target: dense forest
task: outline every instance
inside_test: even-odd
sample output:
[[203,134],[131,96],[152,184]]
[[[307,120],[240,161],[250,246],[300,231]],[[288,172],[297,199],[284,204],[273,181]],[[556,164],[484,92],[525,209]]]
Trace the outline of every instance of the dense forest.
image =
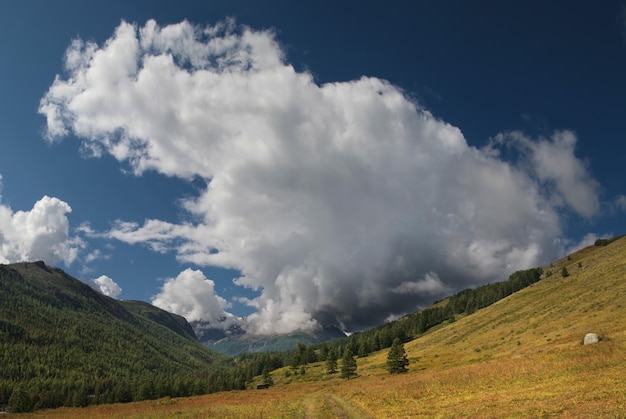
[[470,314],[538,281],[542,273],[540,268],[516,272],[508,280],[462,291],[421,311],[349,337],[309,346],[299,343],[294,350],[270,353],[245,353],[233,358],[218,354],[199,343],[188,324],[183,318],[141,302],[118,301],[102,295],[62,271],[39,262],[0,266],[0,408],[14,412],[62,406],[84,406],[89,404],[133,401],[165,397],[187,396],[248,387],[256,375],[270,378],[268,371],[291,365],[286,374],[306,374],[306,364],[332,359],[347,352],[362,357],[391,346],[394,341],[406,342],[445,322],[453,322],[457,316]]
[[207,392],[208,372],[213,366],[230,362],[226,357],[211,351],[198,342],[184,319],[151,306],[149,310],[142,304],[135,302],[121,302],[99,294],[87,285],[67,275],[63,271],[48,267],[42,263],[0,265],[0,405],[13,411],[21,411],[47,407],[68,406],[82,406],[90,403],[121,402],[166,396],[197,394]]

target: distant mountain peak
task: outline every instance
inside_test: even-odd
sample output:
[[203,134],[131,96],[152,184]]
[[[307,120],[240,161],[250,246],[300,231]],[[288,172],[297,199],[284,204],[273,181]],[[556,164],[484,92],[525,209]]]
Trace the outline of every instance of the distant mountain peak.
[[345,333],[336,328],[324,328],[314,331],[298,331],[286,334],[260,335],[254,335],[245,332],[222,337],[224,338],[212,342],[200,340],[211,348],[221,353],[233,356],[245,352],[269,352],[290,350],[295,349],[298,342],[308,345],[320,343],[346,337]]

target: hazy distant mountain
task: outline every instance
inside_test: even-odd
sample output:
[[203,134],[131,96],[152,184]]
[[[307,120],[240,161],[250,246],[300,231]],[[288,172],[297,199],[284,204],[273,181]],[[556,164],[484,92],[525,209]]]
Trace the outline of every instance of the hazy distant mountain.
[[198,340],[205,345],[209,346],[216,342],[225,338],[238,336],[247,333],[238,324],[234,323],[227,327],[222,324],[214,324],[207,322],[195,321],[197,322],[191,322],[191,326]]
[[266,352],[291,350],[295,348],[298,342],[308,345],[324,342],[340,338],[347,337],[342,331],[336,328],[325,328],[321,330],[310,332],[298,332],[282,335],[265,336],[253,335],[244,333],[232,334],[217,341],[212,343],[208,343],[209,347],[221,353],[233,356],[243,352]]

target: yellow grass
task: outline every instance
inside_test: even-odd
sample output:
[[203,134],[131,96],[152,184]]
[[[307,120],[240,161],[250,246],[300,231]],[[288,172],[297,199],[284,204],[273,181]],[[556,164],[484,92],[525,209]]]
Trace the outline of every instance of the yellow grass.
[[[405,345],[411,363],[409,374],[389,376],[384,369],[386,350],[358,360],[360,377],[348,381],[326,376],[322,363],[309,366],[306,376],[285,377],[283,370],[273,372],[276,385],[268,390],[252,390],[228,392],[192,398],[170,399],[120,405],[94,406],[83,409],[58,409],[35,413],[29,416],[73,418],[83,417],[226,418],[326,418],[513,417],[626,417],[626,240],[622,239],[606,247],[589,247],[545,268],[553,271],[552,276],[493,305],[431,332]],[[604,341],[583,347],[582,339],[588,331],[600,334]],[[566,279],[561,277],[561,266],[566,266],[570,274]]]

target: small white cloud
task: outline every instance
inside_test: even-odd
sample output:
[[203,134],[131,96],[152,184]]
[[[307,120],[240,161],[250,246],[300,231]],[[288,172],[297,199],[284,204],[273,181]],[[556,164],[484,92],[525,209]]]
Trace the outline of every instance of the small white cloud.
[[608,239],[614,236],[610,232],[602,235],[598,235],[594,233],[587,233],[579,242],[575,243],[568,243],[568,246],[566,246],[561,256],[567,255],[575,252],[584,248],[594,245],[595,241],[599,239]]
[[428,272],[424,278],[418,281],[405,281],[396,287],[392,289],[392,292],[402,294],[421,294],[440,295],[451,292],[451,290],[447,285],[442,282],[438,275],[434,272]]
[[615,198],[614,205],[617,210],[622,211],[626,211],[626,196],[622,194],[620,194]]
[[42,260],[49,264],[62,261],[68,266],[73,263],[84,244],[81,238],[71,237],[69,233],[69,221],[66,215],[71,212],[71,208],[66,202],[53,197],[45,196],[36,202],[31,210],[14,212],[11,208],[0,204],[0,263],[9,263]]
[[94,249],[94,250],[88,253],[84,258],[84,263],[87,264],[96,260],[107,260],[111,259],[112,255],[108,253],[103,253],[102,250],[98,249]]
[[112,279],[106,275],[102,275],[92,281],[96,289],[101,293],[105,295],[113,298],[117,298],[121,294],[122,290],[116,282]]
[[84,235],[87,237],[93,238],[94,237],[98,237],[99,235],[91,226],[89,222],[83,222],[77,227],[75,229],[76,232]]
[[599,184],[591,175],[586,162],[576,157],[574,152],[578,137],[571,131],[564,130],[555,132],[549,139],[541,138],[534,140],[517,131],[500,134],[496,137],[495,143],[504,144],[514,147],[526,160],[527,170],[538,178],[541,183],[540,186],[550,188],[550,197],[555,204],[561,206],[567,205],[579,214],[588,218],[597,215],[600,209],[599,190]]

